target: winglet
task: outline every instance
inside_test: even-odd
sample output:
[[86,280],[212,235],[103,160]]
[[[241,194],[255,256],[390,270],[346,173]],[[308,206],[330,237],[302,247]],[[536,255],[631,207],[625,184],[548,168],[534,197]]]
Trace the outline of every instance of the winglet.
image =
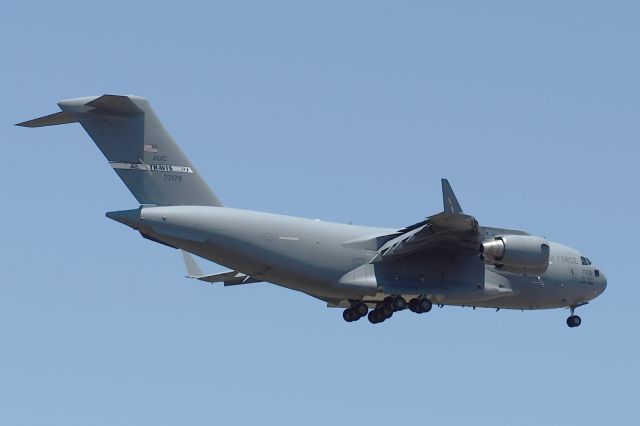
[[443,196],[444,212],[447,213],[459,214],[463,213],[459,203],[447,179],[442,179],[442,190]]
[[201,269],[191,254],[183,250],[180,250],[182,254],[186,267],[187,273],[186,277],[191,278],[198,278],[204,275]]

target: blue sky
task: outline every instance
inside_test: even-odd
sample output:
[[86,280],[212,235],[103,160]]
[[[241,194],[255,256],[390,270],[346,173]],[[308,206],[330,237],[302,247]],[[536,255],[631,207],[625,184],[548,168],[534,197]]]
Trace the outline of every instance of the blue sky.
[[[640,378],[637,307],[640,294],[637,269],[638,137],[640,130],[640,8],[637,2],[299,2],[181,2],[177,3],[10,2],[0,16],[3,172],[0,182],[3,248],[0,264],[0,425],[336,424],[385,424],[409,422],[452,424],[630,424],[635,417]],[[602,296],[579,311],[584,323],[578,330],[565,327],[565,310],[522,312],[445,308],[420,316],[403,313],[380,325],[343,322],[340,311],[325,308],[321,301],[267,284],[225,289],[186,280],[178,252],[142,239],[135,232],[104,217],[106,211],[134,208],[137,204],[78,125],[31,130],[12,126],[17,122],[57,111],[57,100],[107,93],[147,96],[160,118],[225,204],[235,207],[368,225],[403,227],[441,209],[440,177],[449,177],[463,207],[483,224],[524,229],[582,250],[605,271],[610,285]],[[214,272],[223,268],[202,262],[203,269]]]

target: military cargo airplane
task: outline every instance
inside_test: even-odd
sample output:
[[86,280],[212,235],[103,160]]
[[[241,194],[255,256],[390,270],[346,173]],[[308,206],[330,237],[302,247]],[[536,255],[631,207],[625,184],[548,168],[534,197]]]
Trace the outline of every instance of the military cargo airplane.
[[[404,309],[420,314],[430,312],[433,304],[520,310],[569,308],[571,313],[566,322],[569,327],[578,327],[582,321],[573,311],[598,296],[605,290],[607,282],[603,271],[577,250],[519,230],[480,226],[474,217],[464,213],[448,181],[442,179],[443,211],[401,229],[364,227],[230,208],[223,205],[164,128],[147,100],[136,96],[105,95],[59,101],[60,112],[18,124],[25,127],[39,127],[78,122],[94,141],[141,206],[134,209],[109,212],[105,215],[138,231],[144,238],[182,251],[188,276],[205,282],[242,285],[264,281],[302,292],[321,300],[331,307],[342,307],[344,321],[351,322],[367,316],[371,323],[382,323]],[[231,269],[223,273],[203,274],[191,253]]]

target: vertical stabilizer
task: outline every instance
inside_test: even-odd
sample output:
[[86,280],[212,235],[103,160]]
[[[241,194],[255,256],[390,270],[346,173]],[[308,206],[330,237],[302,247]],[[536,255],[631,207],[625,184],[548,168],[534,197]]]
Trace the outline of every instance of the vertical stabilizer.
[[443,196],[444,212],[447,213],[459,214],[463,213],[460,205],[447,179],[442,179],[442,190]]
[[182,205],[223,206],[219,200],[197,172],[195,168],[165,129],[146,99],[134,96],[104,95],[99,97],[89,97],[66,100],[58,103],[62,112],[17,124],[26,127],[39,127],[76,122],[80,123],[107,159],[110,165],[122,180],[140,204],[163,205]]

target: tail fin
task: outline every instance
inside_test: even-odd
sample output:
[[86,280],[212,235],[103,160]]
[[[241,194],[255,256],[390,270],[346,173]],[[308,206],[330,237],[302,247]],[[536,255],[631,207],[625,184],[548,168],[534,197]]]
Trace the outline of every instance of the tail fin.
[[444,212],[448,213],[461,214],[463,213],[462,209],[454,193],[452,188],[447,179],[442,179],[441,178],[444,209]]
[[58,113],[17,124],[26,127],[40,127],[77,122],[80,123],[105,156],[112,167],[140,204],[223,206],[219,200],[199,175],[191,163],[164,128],[146,99],[134,96],[103,95],[99,97],[91,97],[66,100],[58,103],[62,111]]

